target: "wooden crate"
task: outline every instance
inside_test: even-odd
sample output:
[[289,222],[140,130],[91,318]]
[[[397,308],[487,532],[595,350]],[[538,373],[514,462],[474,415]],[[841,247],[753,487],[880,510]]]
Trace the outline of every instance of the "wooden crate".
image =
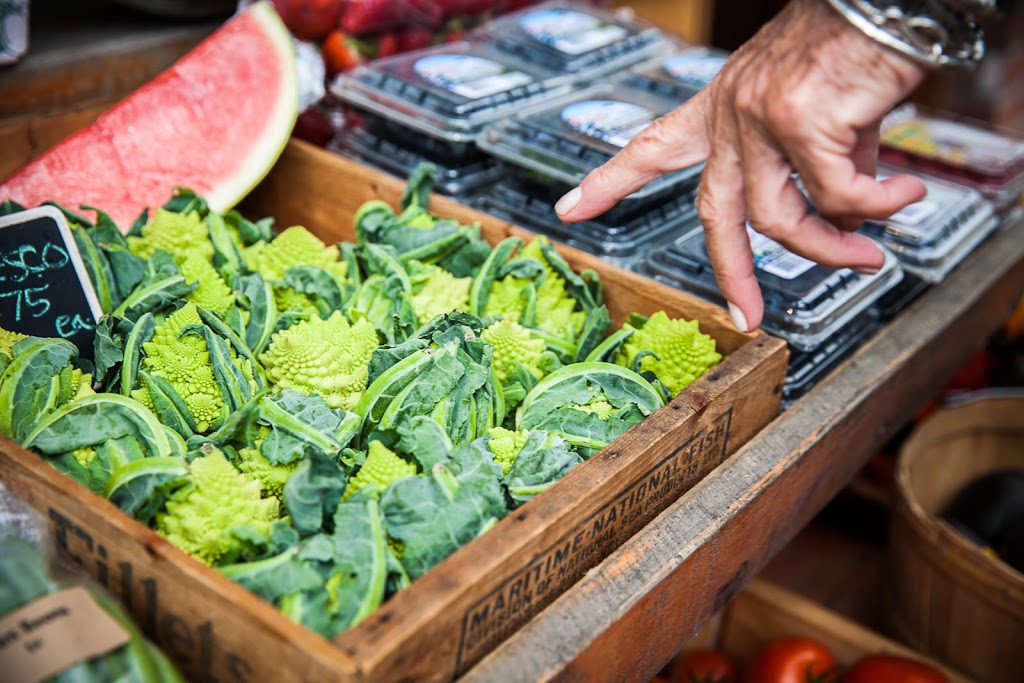
[[754,580],[748,584],[718,616],[707,623],[700,633],[687,644],[683,651],[710,648],[720,649],[731,657],[741,667],[751,660],[759,650],[775,639],[794,636],[811,638],[821,643],[831,651],[840,667],[849,667],[865,654],[884,653],[914,658],[937,668],[945,674],[951,683],[971,683],[972,679],[910,648],[867,628],[791,591],[762,580]]
[[[607,303],[617,324],[631,311],[648,314],[663,308],[671,315],[700,319],[702,330],[714,337],[727,359],[676,398],[553,486],[413,583],[359,625],[328,642],[171,545],[155,533],[8,440],[0,440],[0,480],[47,514],[61,550],[124,600],[145,628],[190,675],[201,681],[449,681],[488,652],[742,445],[777,414],[787,359],[785,343],[764,333],[738,334],[722,310],[663,285],[607,265],[575,249],[561,249],[574,268],[594,268],[602,277]],[[269,176],[241,207],[250,216],[274,215],[280,228],[300,223],[329,241],[353,238],[352,218],[358,205],[373,197],[396,203],[405,183],[304,143],[292,141]],[[485,237],[493,243],[510,234],[530,238],[528,232],[435,195],[430,206],[439,215],[480,222]]]

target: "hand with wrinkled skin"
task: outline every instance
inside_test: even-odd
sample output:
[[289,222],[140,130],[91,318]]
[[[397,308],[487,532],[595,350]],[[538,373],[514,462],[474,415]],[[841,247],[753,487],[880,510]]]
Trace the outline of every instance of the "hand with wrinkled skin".
[[[594,170],[555,206],[561,219],[571,222],[592,218],[659,176],[707,160],[696,201],[716,276],[737,327],[743,332],[758,327],[764,313],[745,224],[747,220],[756,230],[806,258],[830,267],[850,267],[862,272],[876,272],[885,261],[882,252],[867,238],[854,232],[864,219],[883,219],[924,196],[924,184],[908,175],[877,181],[875,175],[881,118],[920,82],[925,70],[908,58],[877,43],[856,29],[821,0],[794,0],[731,57],[714,80],[693,98],[646,128],[609,162]],[[798,173],[820,215],[810,212],[791,175]]]

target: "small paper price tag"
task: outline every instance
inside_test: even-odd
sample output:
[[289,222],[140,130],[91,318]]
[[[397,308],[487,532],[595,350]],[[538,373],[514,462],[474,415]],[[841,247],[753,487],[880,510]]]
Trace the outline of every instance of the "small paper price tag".
[[56,337],[66,339],[77,345],[81,356],[91,359],[96,325],[103,313],[80,255],[73,235],[62,213],[53,206],[42,206],[0,218],[0,328],[39,337]]
[[44,596],[0,619],[0,670],[6,683],[39,683],[76,664],[111,651],[128,643],[131,637],[112,616],[99,606],[84,587],[75,587]]

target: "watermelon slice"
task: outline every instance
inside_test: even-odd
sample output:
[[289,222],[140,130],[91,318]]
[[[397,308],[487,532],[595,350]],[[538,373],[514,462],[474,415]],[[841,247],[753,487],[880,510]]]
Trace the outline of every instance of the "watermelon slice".
[[114,106],[89,127],[68,138],[0,184],[0,201],[9,198],[30,208],[51,199],[71,208],[89,204],[106,211],[126,231],[143,209],[162,205],[170,197],[175,186],[185,186],[205,197],[214,211],[229,210],[266,175],[284,148],[297,116],[298,90],[293,43],[289,33],[268,2],[259,2],[240,12],[182,58],[176,64]]

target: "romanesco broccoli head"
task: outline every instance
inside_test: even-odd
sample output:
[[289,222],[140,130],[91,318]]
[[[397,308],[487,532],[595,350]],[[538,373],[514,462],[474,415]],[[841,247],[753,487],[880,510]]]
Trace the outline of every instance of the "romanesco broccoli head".
[[[536,237],[521,251],[521,256],[533,258],[544,264],[545,275],[538,288],[536,298],[537,328],[560,339],[575,340],[586,321],[586,312],[577,309],[577,301],[566,292],[566,281],[548,263],[541,248],[546,238]],[[518,323],[523,304],[521,289],[533,281],[510,275],[494,282],[484,311],[485,315],[506,318]]]
[[152,219],[141,229],[142,237],[129,236],[127,239],[130,250],[138,256],[148,259],[159,249],[166,251],[179,261],[189,255],[194,254],[209,261],[213,258],[214,250],[205,221],[200,216],[195,210],[186,214],[173,212],[159,207],[154,213]]
[[493,456],[494,461],[501,466],[503,475],[508,475],[519,453],[525,444],[529,435],[529,430],[510,430],[500,427],[493,427],[486,432],[491,437],[486,444]]
[[[226,411],[219,387],[214,377],[211,359],[204,340],[196,335],[178,336],[185,327],[192,324],[202,324],[195,304],[190,302],[158,324],[151,340],[142,345],[146,355],[141,366],[152,374],[163,377],[170,383],[185,402],[197,425],[199,433],[205,433],[220,422]],[[137,397],[133,391],[133,397],[143,403],[148,403],[140,392]]]
[[412,299],[413,307],[417,315],[417,322],[422,326],[437,316],[450,313],[456,310],[469,310],[469,294],[472,277],[458,278],[441,267],[425,264],[421,267],[429,274],[414,292]]
[[79,368],[73,368],[71,375],[71,394],[72,400],[86,396],[95,394],[92,384],[93,379],[91,374],[82,372]]
[[27,335],[12,331],[0,328],[0,353],[12,360],[13,356],[12,347],[19,341],[27,338]]
[[418,472],[416,465],[405,460],[389,449],[379,441],[370,441],[366,459],[354,477],[350,478],[347,485],[343,497],[343,501],[367,485],[374,484],[378,486],[383,490],[402,477],[414,475]]
[[326,320],[316,317],[296,324],[275,334],[268,348],[260,357],[265,369],[267,381],[276,389],[291,389],[300,393],[320,395],[330,408],[354,409],[366,385],[369,361],[379,342],[375,327],[365,319],[350,325],[342,313],[336,311]]
[[623,346],[616,358],[618,364],[628,367],[639,353],[646,350],[653,351],[657,356],[647,355],[640,360],[640,370],[653,372],[674,397],[709,369],[719,363],[723,357],[716,351],[715,340],[708,335],[700,333],[697,321],[688,321],[681,319],[672,319],[663,311],[655,312],[640,328],[634,328],[627,323],[624,329],[634,329],[633,333]]
[[572,405],[571,408],[579,411],[596,415],[600,420],[608,420],[615,412],[615,407],[606,400],[595,400],[590,403],[584,404]]
[[83,468],[88,468],[93,461],[94,461],[98,454],[95,447],[84,447],[71,451],[72,456]]
[[544,374],[540,367],[541,357],[546,347],[544,341],[533,337],[528,329],[511,320],[503,319],[490,325],[482,331],[481,338],[493,347],[492,367],[499,382],[504,383],[515,367],[515,362],[520,362],[535,378],[540,379]]
[[191,483],[182,493],[167,501],[165,509],[156,515],[156,529],[171,542],[209,565],[215,565],[223,559],[229,561],[238,553],[239,542],[231,531],[236,527],[245,527],[265,535],[269,534],[271,522],[281,517],[279,501],[275,497],[262,498],[260,482],[242,475],[220,451],[216,450],[193,460],[189,466]]
[[196,253],[190,253],[180,261],[180,272],[189,284],[198,283],[198,287],[185,297],[201,307],[220,315],[224,315],[230,307],[234,305],[235,299],[231,288],[221,277],[210,261]]
[[262,494],[267,497],[272,496],[282,501],[285,483],[301,462],[301,459],[292,463],[276,465],[271,463],[262,454],[258,448],[244,447],[237,451],[238,458],[236,464],[239,471],[260,483]]
[[298,291],[289,287],[275,286],[273,289],[274,293],[275,303],[278,311],[298,310],[307,317],[312,317],[320,315],[314,296]]
[[289,268],[302,265],[316,266],[325,269],[341,282],[346,279],[347,263],[339,260],[339,250],[336,245],[328,246],[302,226],[292,226],[281,232],[271,242],[259,242],[244,250],[243,258],[247,268],[269,280],[282,280]]

